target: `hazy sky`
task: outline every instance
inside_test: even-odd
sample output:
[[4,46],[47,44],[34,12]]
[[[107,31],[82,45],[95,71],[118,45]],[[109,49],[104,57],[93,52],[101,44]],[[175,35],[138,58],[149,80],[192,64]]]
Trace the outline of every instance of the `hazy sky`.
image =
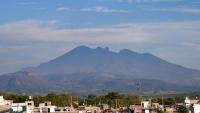
[[28,66],[36,66],[51,59],[61,55],[73,48],[80,45],[86,45],[90,47],[98,47],[96,46],[108,47],[115,52],[125,48],[138,52],[148,52],[160,57],[171,62],[192,68],[200,69],[200,0],[1,0],[0,3],[0,73],[13,72]]

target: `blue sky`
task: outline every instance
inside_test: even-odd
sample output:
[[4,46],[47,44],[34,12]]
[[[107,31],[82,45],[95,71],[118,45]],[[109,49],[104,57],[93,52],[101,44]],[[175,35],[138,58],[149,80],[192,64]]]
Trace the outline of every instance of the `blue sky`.
[[107,47],[114,51],[118,51],[125,48],[138,52],[147,52],[152,53],[168,61],[188,67],[198,69],[200,69],[200,62],[198,62],[200,55],[200,0],[2,0],[0,3],[0,73],[4,73],[13,72],[28,66],[36,66],[51,59],[61,55],[73,48],[80,45],[86,45],[93,48],[98,46]]

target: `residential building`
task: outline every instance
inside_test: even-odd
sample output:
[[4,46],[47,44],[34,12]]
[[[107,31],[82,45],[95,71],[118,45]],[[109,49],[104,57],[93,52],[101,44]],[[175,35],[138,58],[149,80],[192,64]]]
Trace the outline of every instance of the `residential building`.
[[134,113],[142,113],[142,111],[143,107],[139,105],[131,105],[130,108]]
[[26,107],[27,113],[34,113],[34,102],[32,96],[29,96],[28,100],[25,101],[26,105]]
[[38,108],[40,113],[51,113],[55,112],[56,108],[56,106],[52,106],[50,101],[46,101],[48,102],[40,103]]
[[186,97],[185,100],[185,104],[188,109],[191,105],[196,104],[199,102],[199,99],[191,99],[188,97]]
[[200,104],[194,104],[193,107],[194,113],[200,113]]
[[21,113],[19,112],[23,113],[27,111],[26,103],[12,103],[11,109],[11,113]]
[[149,108],[150,106],[149,101],[141,101],[141,106],[144,108]]
[[14,102],[11,100],[5,100],[3,96],[0,96],[0,106],[5,105],[10,105]]
[[60,112],[65,113],[69,113],[73,112],[74,113],[75,111],[73,107],[59,107],[55,109],[55,112],[59,112],[60,113]]

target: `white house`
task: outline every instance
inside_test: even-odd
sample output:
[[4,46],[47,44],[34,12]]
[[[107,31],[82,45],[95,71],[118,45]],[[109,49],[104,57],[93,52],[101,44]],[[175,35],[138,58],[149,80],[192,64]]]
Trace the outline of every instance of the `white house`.
[[149,108],[150,107],[149,102],[150,101],[141,101],[141,106],[144,108]]
[[200,113],[200,104],[195,104],[193,105],[194,113]]
[[26,109],[27,113],[34,113],[34,102],[32,96],[29,96],[29,99],[25,101],[26,105]]
[[40,103],[39,106],[39,112],[41,113],[46,112],[51,113],[55,112],[55,111],[57,107],[56,106],[52,106],[50,102],[46,102],[44,103]]
[[141,101],[141,105],[143,109],[142,108],[142,113],[149,113],[149,109],[150,105],[149,101]]
[[199,99],[191,99],[188,97],[186,97],[185,100],[186,107],[189,107],[193,104],[197,104],[199,101]]
[[0,105],[5,105],[4,102],[5,104],[3,96],[0,96]]
[[25,112],[26,110],[26,103],[13,103],[11,108],[13,112]]
[[28,100],[25,101],[25,103],[12,103],[11,110],[14,112],[23,112],[30,113],[34,113],[34,101],[33,101],[31,96],[29,96]]
[[75,111],[74,108],[70,107],[58,107],[57,109],[56,107],[56,112],[71,112]]
[[148,109],[144,109],[143,108],[142,113],[150,113],[150,110]]
[[2,97],[4,96],[0,96],[0,106],[5,105],[11,105],[13,101],[11,100],[6,100]]

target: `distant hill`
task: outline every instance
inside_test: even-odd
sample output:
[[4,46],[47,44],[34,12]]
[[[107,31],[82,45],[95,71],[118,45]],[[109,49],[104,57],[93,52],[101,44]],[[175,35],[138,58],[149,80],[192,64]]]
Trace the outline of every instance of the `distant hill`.
[[0,77],[0,90],[6,91],[34,93],[43,93],[51,91],[69,92],[82,93],[97,92],[118,91],[124,92],[165,91],[170,91],[199,90],[200,82],[200,71],[198,70],[190,69],[174,64],[168,62],[149,53],[139,53],[126,49],[122,50],[119,52],[111,52],[108,48],[104,48],[98,47],[94,49],[84,46],[80,46],[57,58],[42,64],[36,67],[28,68],[22,70],[18,72],[10,74],[5,74]]

